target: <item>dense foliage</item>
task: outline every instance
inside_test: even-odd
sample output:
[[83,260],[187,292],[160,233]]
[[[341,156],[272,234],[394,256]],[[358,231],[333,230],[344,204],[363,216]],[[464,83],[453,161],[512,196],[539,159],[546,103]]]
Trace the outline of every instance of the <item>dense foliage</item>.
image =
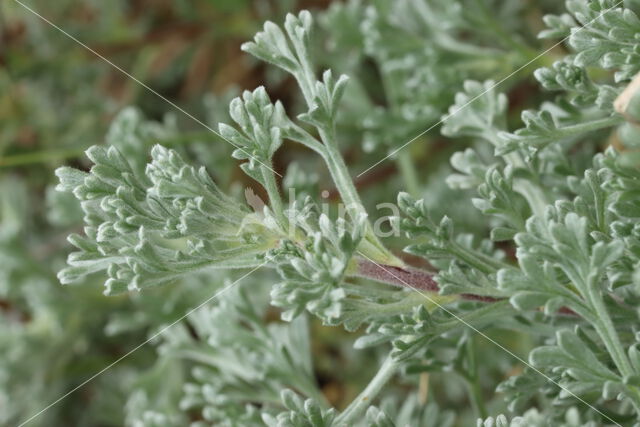
[[[118,111],[108,128],[106,142],[86,149],[86,158],[58,168],[56,191],[46,190],[47,221],[31,213],[27,185],[42,185],[33,169],[2,179],[0,222],[1,301],[0,420],[4,423],[30,422],[146,426],[191,425],[344,426],[447,426],[640,425],[640,203],[639,108],[640,1],[567,0],[565,4],[495,0],[354,0],[280,17],[276,9],[260,12],[274,15],[241,50],[268,65],[246,64],[266,85],[240,92],[232,88],[204,103],[218,134],[191,130],[199,126],[168,114],[162,119],[144,103]],[[62,265],[59,235],[68,233],[73,250]],[[82,382],[114,360],[118,362],[87,384]],[[103,282],[105,297],[92,292]]]

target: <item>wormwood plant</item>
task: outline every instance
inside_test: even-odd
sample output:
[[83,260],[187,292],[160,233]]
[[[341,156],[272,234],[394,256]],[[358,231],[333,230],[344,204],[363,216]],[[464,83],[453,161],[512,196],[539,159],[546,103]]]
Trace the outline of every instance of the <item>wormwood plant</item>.
[[[65,167],[58,169],[59,190],[74,193],[84,211],[85,233],[68,237],[76,248],[58,278],[68,284],[95,274],[105,275],[105,294],[142,291],[213,269],[276,269],[278,280],[267,274],[224,294],[176,328],[161,336],[158,364],[129,400],[127,421],[133,425],[207,424],[288,426],[397,425],[453,425],[455,416],[437,408],[438,396],[425,398],[424,381],[440,372],[463,380],[480,425],[638,425],[640,410],[640,358],[637,304],[640,300],[640,166],[637,152],[640,97],[632,80],[640,70],[638,2],[568,0],[565,13],[545,16],[541,38],[565,39],[568,52],[538,59],[534,76],[549,95],[541,96],[538,108],[522,111],[521,122],[510,116],[509,99],[493,81],[466,80],[457,86],[455,72],[481,79],[535,58],[530,40],[492,15],[519,17],[518,2],[379,1],[367,7],[356,1],[334,6],[319,19],[329,38],[359,53],[345,67],[354,79],[317,64],[336,60],[325,56],[313,41],[313,17],[308,11],[288,15],[282,27],[269,21],[243,50],[294,78],[301,95],[289,112],[261,86],[234,99],[229,106],[230,121],[218,126],[243,171],[269,196],[265,207],[257,211],[219,187],[204,167],[193,166],[176,150],[156,144],[145,167],[113,146],[94,146],[86,152],[94,166],[87,172]],[[380,239],[341,152],[346,134],[377,155],[367,167],[444,114],[441,135],[468,147],[452,155],[446,189],[417,169],[407,147],[394,156],[407,186],[397,197],[397,215],[390,219],[395,231],[409,238],[408,259],[391,250],[403,239]],[[368,353],[380,369],[358,396],[345,408],[334,408],[315,381],[308,317],[358,333],[354,348]],[[324,209],[317,191],[292,170],[282,181],[274,169],[274,156],[285,144],[299,144],[323,162],[345,208],[342,217]],[[163,391],[179,400],[158,397],[158,385],[177,359],[190,361],[193,370],[184,387]],[[361,66],[367,59],[377,64],[385,105],[376,106]],[[497,330],[512,330],[531,344],[524,352],[492,337]],[[482,354],[499,354],[509,370],[500,367],[504,381],[491,384],[485,379],[492,362]],[[468,224],[454,199],[469,196],[462,209],[479,211]],[[485,403],[488,389],[497,390],[509,403],[506,409],[497,398]],[[268,304],[278,308],[283,322],[267,321]],[[442,103],[458,89],[447,114]],[[438,137],[435,129],[413,146]],[[298,191],[292,200],[282,197],[290,187]],[[429,268],[415,268],[420,257]]]

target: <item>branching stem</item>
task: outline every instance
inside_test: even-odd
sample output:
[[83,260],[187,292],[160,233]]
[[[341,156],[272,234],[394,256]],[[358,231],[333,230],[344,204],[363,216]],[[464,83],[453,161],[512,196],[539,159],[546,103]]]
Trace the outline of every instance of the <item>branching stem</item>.
[[[434,278],[435,273],[407,266],[401,267],[380,264],[366,260],[358,259],[355,271],[351,273],[352,276],[366,278],[377,282],[414,290],[420,292],[438,293],[440,289],[438,284]],[[505,302],[505,299],[488,296],[471,294],[458,294],[461,299],[491,303]],[[559,314],[575,316],[578,314],[568,307],[562,307],[558,311]]]
[[[435,293],[439,292],[439,288],[438,283],[433,279],[434,273],[410,267],[398,267],[386,265],[382,265],[366,260],[358,260],[358,267],[354,275],[360,277],[367,278],[378,282],[425,292]],[[461,297],[467,299],[488,302],[495,302],[499,300],[492,297],[467,294],[462,294]]]
[[[335,136],[332,131],[324,129],[319,129],[319,133],[325,147],[325,161],[345,205],[347,212],[351,215],[357,216],[361,214],[368,215],[363,205],[336,143]],[[392,254],[379,240],[375,234],[369,221],[367,220],[365,234],[361,250],[375,261],[386,264],[397,266],[404,266],[403,262]]]

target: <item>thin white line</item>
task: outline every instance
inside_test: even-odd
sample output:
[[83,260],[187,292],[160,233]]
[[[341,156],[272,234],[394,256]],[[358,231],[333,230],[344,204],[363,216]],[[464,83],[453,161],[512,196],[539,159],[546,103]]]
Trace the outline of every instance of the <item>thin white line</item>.
[[224,137],[219,133],[205,123],[159,93],[102,55],[87,45],[65,31],[41,15],[18,0],[13,0],[29,11],[77,43],[82,46],[101,59],[109,64],[113,67],[139,84],[146,89],[201,125],[223,140],[240,150],[249,157],[253,159],[265,167],[278,176],[283,177],[279,173],[253,156],[242,148],[238,146]]
[[64,399],[96,378],[145,345],[159,336],[167,330],[184,319],[228,290],[243,279],[251,274],[266,264],[268,262],[265,262],[250,271],[235,281],[225,287],[194,308],[193,308],[181,317],[159,331],[146,340],[95,374],[56,400],[51,403],[40,411],[18,425],[18,427],[22,427]]
[[360,252],[357,252],[362,256],[398,280],[419,293],[431,303],[435,305],[486,339],[497,346],[510,355],[545,378],[549,381],[568,393],[589,407],[597,412],[605,418],[617,425],[621,427],[620,425],[596,408],[591,405],[575,394],[561,385],[545,374],[531,365],[527,362],[473,326],[457,315],[441,305],[419,289],[409,284],[396,275],[391,271],[382,266],[367,256]]
[[574,32],[574,33],[567,36],[526,63],[478,95],[471,99],[461,107],[452,112],[446,114],[436,123],[420,133],[398,148],[394,150],[389,154],[356,176],[359,177],[394,155],[411,143],[461,111],[476,100],[495,88],[511,77],[519,72],[559,45],[563,43],[569,38],[589,26],[598,19],[602,17],[606,13],[615,8],[624,2],[624,0],[618,1],[618,3],[604,11],[595,18]]

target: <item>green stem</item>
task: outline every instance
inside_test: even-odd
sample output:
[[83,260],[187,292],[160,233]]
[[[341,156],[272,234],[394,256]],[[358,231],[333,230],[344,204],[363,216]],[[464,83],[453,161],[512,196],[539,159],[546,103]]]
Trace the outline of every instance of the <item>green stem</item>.
[[621,342],[606,308],[601,293],[589,291],[589,298],[592,306],[595,312],[594,327],[598,332],[602,339],[616,366],[623,377],[629,376],[633,374],[633,370],[624,350]]
[[395,373],[398,368],[398,364],[389,356],[382,365],[377,373],[368,385],[360,394],[342,413],[336,420],[336,424],[342,426],[353,426],[361,417],[366,409],[370,406],[372,401]]
[[[583,287],[586,291],[584,296],[590,304],[596,316],[589,317],[596,331],[602,340],[615,365],[622,377],[628,377],[635,374],[634,370],[627,356],[612,320],[604,303],[602,292],[597,288],[598,284],[596,280],[591,280],[587,279],[583,281]],[[640,390],[633,386],[627,386],[630,392],[630,399],[636,412],[640,414]]]
[[462,246],[452,241],[449,251],[458,258],[482,272],[488,274],[493,273],[500,269],[508,266],[500,261],[468,248]]
[[[493,322],[497,319],[505,318],[517,314],[517,312],[513,307],[508,300],[501,300],[493,303],[484,305],[476,310],[465,315],[437,325],[435,330],[432,332],[435,334],[443,334],[451,330],[462,327],[465,327],[470,324],[477,328],[481,326],[481,323],[488,323]],[[460,322],[462,318],[464,322]]]
[[502,52],[496,49],[473,45],[460,41],[455,38],[448,32],[444,28],[443,23],[438,20],[437,15],[427,2],[415,2],[417,15],[422,18],[431,30],[431,37],[434,43],[438,45],[444,49],[454,53],[476,57],[480,56],[489,57],[499,56]]
[[287,223],[285,219],[283,204],[281,197],[272,169],[272,164],[270,161],[269,164],[264,166],[260,166],[261,171],[266,190],[268,195],[271,207],[280,226],[285,229]]
[[[347,212],[352,218],[357,218],[360,214],[368,215],[362,203],[340,152],[339,151],[332,131],[330,132],[325,129],[319,129],[319,134],[325,147],[324,159],[330,172],[343,201]],[[379,240],[375,234],[370,222],[367,219],[366,226],[365,235],[361,244],[360,250],[363,254],[380,263],[396,266],[404,266],[404,263],[389,251]]]
[[[317,127],[320,138],[323,144],[322,156],[340,193],[342,200],[346,206],[347,213],[355,219],[361,214],[368,215],[362,203],[337,145],[334,122],[331,120],[324,126]],[[378,262],[396,266],[404,266],[403,262],[392,254],[380,241],[375,234],[371,223],[367,219],[365,234],[360,246],[361,252]],[[309,108],[313,108],[315,104],[315,84],[316,80],[310,58],[305,58],[301,62],[302,67],[299,73],[293,73]],[[302,50],[297,53],[302,54]]]
[[471,401],[478,418],[484,419],[488,417],[488,413],[485,405],[481,387],[479,381],[476,359],[475,344],[473,337],[469,337],[465,345],[468,365],[468,370],[464,376],[467,384],[468,392]]
[[602,129],[618,125],[624,122],[624,117],[617,115],[593,120],[582,123],[562,127],[557,129],[556,134],[558,139],[571,137],[577,135]]
[[325,160],[332,176],[341,195],[342,200],[347,205],[346,208],[350,213],[352,209],[358,214],[362,213],[367,214],[365,210],[345,164],[341,154],[338,149],[335,140],[334,135],[322,129],[319,133],[325,147]]
[[[596,318],[594,322],[595,329],[605,345],[618,370],[624,378],[633,374],[633,369],[622,346],[622,344],[603,303],[600,297],[600,302],[595,304]],[[629,394],[630,400],[636,412],[640,415],[640,389],[632,385],[628,385]]]
[[[323,144],[322,156],[340,193],[342,200],[345,204],[347,212],[352,218],[356,218],[362,214],[367,215],[338,147],[335,135],[335,120],[331,119],[325,126],[317,126],[319,136]],[[367,219],[365,233],[359,249],[366,255],[378,262],[396,266],[404,266],[403,262],[392,254],[379,240],[375,234],[371,223]],[[314,73],[311,59],[306,54],[306,50],[297,45],[296,50],[298,54],[304,56],[300,61],[301,69],[293,74],[302,92],[308,107],[312,108],[316,106],[315,93],[316,78]]]
[[[396,161],[401,172],[404,182],[406,190],[413,196],[418,197],[420,192],[420,187],[415,168],[411,155],[410,150],[400,150],[396,159]],[[379,68],[381,76],[381,80],[384,90],[388,105],[388,109],[392,116],[399,115],[399,106],[398,99],[394,90],[394,86],[390,80],[389,74],[380,63]]]
[[588,118],[584,123],[579,123],[556,128],[552,133],[537,138],[533,138],[526,140],[531,144],[540,148],[549,144],[550,138],[554,141],[575,137],[583,134],[611,127],[621,124],[625,121],[624,117],[616,114],[612,116],[598,119],[592,119]]
[[627,386],[629,390],[631,393],[631,399],[630,399],[636,413],[640,415],[640,389],[639,389],[635,386]]
[[[6,156],[0,156],[0,167],[13,167],[48,162],[54,160],[63,160],[81,156],[90,146],[84,146],[82,147],[74,147],[63,149],[44,150]],[[150,145],[158,143],[162,145],[172,146],[194,142],[195,140],[218,139],[220,138],[211,132],[206,132],[191,132],[178,135],[162,140],[148,140],[143,142]]]
[[[566,126],[558,128],[554,131],[554,140],[564,139],[606,128],[618,125],[624,121],[623,117],[619,115],[593,120],[583,123]],[[514,189],[524,196],[531,208],[534,215],[542,216],[549,203],[547,196],[540,187],[527,180],[517,179],[514,182]],[[527,166],[521,156],[516,151],[505,155],[505,161],[509,164],[517,168],[526,168]],[[548,141],[548,135],[540,139],[540,143]],[[496,135],[494,140],[499,142],[499,137]],[[535,144],[535,140],[530,143]]]
[[81,148],[75,148],[52,150],[45,150],[28,153],[12,155],[10,156],[0,157],[0,167],[11,167],[27,165],[38,163],[43,163],[55,160],[62,160],[80,156],[89,147],[83,147]]
[[406,190],[413,196],[417,198],[420,194],[420,187],[416,169],[412,158],[410,150],[400,150],[397,159],[397,163],[403,178]]

